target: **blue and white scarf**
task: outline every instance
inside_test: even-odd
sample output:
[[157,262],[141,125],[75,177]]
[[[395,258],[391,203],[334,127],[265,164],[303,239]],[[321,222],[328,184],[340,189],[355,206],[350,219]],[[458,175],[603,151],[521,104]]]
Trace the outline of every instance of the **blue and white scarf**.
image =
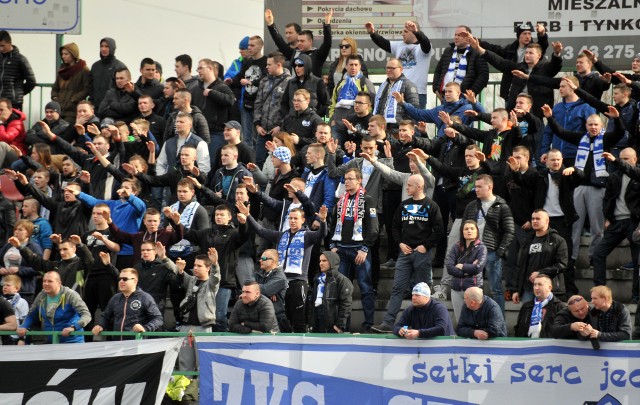
[[389,83],[388,79],[382,83],[376,95],[375,102],[375,108],[376,114],[383,115],[387,123],[396,123],[397,103],[395,99],[392,95],[395,91],[399,92],[403,84],[403,80],[397,80],[390,89],[387,93],[387,97],[388,102],[386,105],[385,111],[380,111],[381,103],[380,105],[382,93],[383,95]]
[[447,72],[441,85],[441,91],[443,91],[446,84],[450,82],[462,83],[466,75],[467,63],[467,55],[471,48],[472,47],[468,46],[467,47],[458,60],[458,49],[454,48]]
[[[605,129],[603,128],[598,135],[596,135],[593,145],[593,160],[596,177],[609,177],[606,168],[605,160],[602,155],[604,151],[604,137]],[[591,148],[590,136],[587,132],[581,139],[578,148],[575,161],[575,168],[582,170],[584,170]]]
[[[169,255],[174,258],[182,257],[183,258],[192,252],[191,242],[183,238],[182,240],[171,246],[169,250]],[[191,226],[197,209],[200,205],[197,201],[193,201],[186,206],[181,214],[180,221],[187,231]],[[180,205],[179,201],[171,206],[171,210],[178,210]]]
[[339,215],[336,221],[336,227],[332,241],[342,241],[341,231],[346,217],[348,216],[354,221],[352,241],[363,241],[363,219],[365,215],[365,201],[364,190],[361,186],[354,195],[351,211],[351,215],[347,215],[349,206],[350,194],[345,192],[344,196],[340,199],[337,205],[337,212]]
[[359,90],[358,83],[363,76],[362,72],[359,72],[356,76],[352,77],[345,73],[343,80],[344,82],[337,95],[336,108],[350,108],[354,106],[356,96]]
[[277,249],[279,256],[279,265],[282,266],[285,273],[289,273],[301,275],[302,273],[302,266],[304,255],[304,236],[306,231],[302,230],[295,233],[291,239],[290,236],[291,231],[289,230],[283,233],[278,244]]
[[321,274],[318,278],[318,285],[317,294],[315,300],[315,307],[321,306],[323,298],[325,286],[326,278],[326,273],[321,273]]
[[528,336],[532,338],[539,338],[542,327],[541,323],[543,315],[543,308],[553,299],[553,295],[551,292],[544,301],[538,301],[538,299],[534,297],[534,306],[532,312],[529,330],[528,331]]

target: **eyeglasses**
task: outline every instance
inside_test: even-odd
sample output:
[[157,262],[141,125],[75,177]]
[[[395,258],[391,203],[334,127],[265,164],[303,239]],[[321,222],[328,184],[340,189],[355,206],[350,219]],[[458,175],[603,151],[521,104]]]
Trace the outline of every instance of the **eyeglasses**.
[[351,47],[351,45],[349,44],[341,44],[339,47],[342,49],[347,49]]
[[384,68],[387,70],[393,70],[401,68],[399,67],[390,67],[388,66]]
[[302,64],[296,63],[295,62],[294,67],[303,67],[306,65]]
[[293,99],[293,102],[296,103],[302,103],[307,101],[309,100],[303,99]]
[[572,305],[579,302],[583,301],[583,297],[577,297],[568,301],[568,305]]
[[266,261],[273,260],[275,259],[268,257],[264,257],[264,256],[259,259],[262,261]]
[[355,101],[355,104],[358,105],[367,105],[371,103],[359,101]]
[[130,280],[135,280],[135,278],[131,277],[119,277],[118,280],[121,281],[122,281],[126,282]]

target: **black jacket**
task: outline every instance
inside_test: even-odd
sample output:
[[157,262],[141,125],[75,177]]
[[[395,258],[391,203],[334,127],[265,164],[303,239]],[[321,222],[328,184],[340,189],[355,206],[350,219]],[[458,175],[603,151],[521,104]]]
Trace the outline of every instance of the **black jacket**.
[[105,37],[107,38],[102,38],[100,42],[104,41],[108,43],[110,52],[106,57],[100,56],[100,60],[95,62],[91,67],[90,71],[92,78],[92,88],[89,97],[89,99],[97,109],[108,90],[115,87],[115,71],[121,68],[126,68],[126,64],[115,58],[116,42],[111,38]]
[[[564,303],[554,296],[552,300],[543,308],[544,314],[541,325],[542,327],[539,338],[552,338],[552,329],[556,317],[565,307]],[[528,337],[528,332],[530,325],[532,312],[534,305],[534,300],[530,300],[522,304],[519,312],[517,321],[514,327],[515,333],[515,337]]]
[[97,115],[102,118],[112,118],[117,121],[121,120],[127,122],[131,122],[138,112],[137,102],[130,93],[120,89],[115,88],[108,90],[98,107]]
[[[525,189],[533,190],[533,209],[543,209],[548,191],[549,187],[549,169],[546,168],[539,171],[528,172],[524,174],[517,172],[511,174],[516,184]],[[573,193],[580,181],[583,175],[582,171],[576,169],[573,175],[569,176],[564,176],[560,173],[565,169],[563,165],[559,171],[558,175],[560,176],[559,185],[559,203],[564,215],[564,220],[566,225],[570,225],[578,219],[573,202]]]
[[[48,136],[44,132],[42,127],[37,121],[27,132],[25,142],[27,146],[30,146],[37,143],[41,143],[48,144],[52,150],[52,154],[54,154],[58,151],[50,140]],[[47,122],[51,131],[57,136],[59,136],[66,130],[69,125],[70,124],[61,118],[59,120],[48,122],[43,117],[43,121]]]
[[[489,68],[487,62],[476,50],[470,49],[467,55],[467,67],[465,76],[461,84],[461,89],[463,93],[467,90],[472,90],[475,94],[479,94],[487,85],[489,78]],[[446,48],[442,54],[438,63],[435,69],[432,87],[434,93],[442,93],[443,82],[447,72],[453,53],[455,45],[450,42],[450,46]]]
[[328,56],[331,49],[332,41],[331,25],[323,23],[323,41],[320,48],[313,48],[305,53],[301,53],[292,47],[282,38],[274,24],[267,27],[279,51],[282,52],[287,60],[292,60],[303,55],[310,57],[310,62],[312,60],[313,74],[318,77],[322,77],[322,67]]
[[323,253],[329,261],[331,268],[326,274],[322,303],[324,325],[316,325],[316,311],[312,309],[315,307],[314,303],[318,293],[321,273],[317,274],[314,280],[312,288],[308,296],[307,308],[311,309],[310,314],[311,324],[312,328],[319,326],[320,330],[312,330],[316,333],[335,333],[334,325],[344,331],[351,313],[353,286],[350,280],[338,271],[340,259],[336,253],[325,251]]
[[565,270],[568,264],[568,249],[566,241],[553,229],[549,229],[549,231],[543,238],[540,244],[537,255],[541,255],[540,267],[535,269],[529,269],[530,248],[536,233],[530,234],[527,239],[521,246],[516,267],[518,272],[518,291],[521,297],[524,293],[526,283],[530,283],[528,280],[531,272],[536,271],[542,274],[546,274],[552,279]]
[[[520,45],[518,40],[513,41],[510,45],[502,46],[489,43],[485,41],[480,41],[480,45],[485,49],[493,52],[505,59],[510,60],[514,62],[518,62],[518,50]],[[512,72],[504,72],[500,84],[500,95],[505,101],[508,97],[510,88],[513,78]],[[544,56],[547,50],[549,44],[548,40],[548,36],[545,31],[544,35],[537,34],[538,43],[542,49],[542,55]]]
[[76,255],[70,259],[54,261],[44,259],[35,253],[29,248],[25,246],[19,248],[22,258],[32,265],[33,269],[43,274],[49,271],[55,271],[59,273],[63,285],[80,292],[85,276],[93,265],[94,260],[92,255],[85,244],[77,245]]
[[0,54],[0,97],[9,99],[14,104],[22,104],[24,95],[29,94],[35,88],[36,82],[35,76],[29,62],[25,56],[21,54],[18,48],[14,45],[12,51]]
[[299,143],[295,146],[299,152],[304,146],[315,142],[315,132],[318,124],[324,123],[321,117],[317,114],[315,110],[310,107],[305,110],[299,112],[293,109],[289,113],[283,120],[281,130],[289,133],[298,135],[299,139]]
[[139,275],[138,287],[142,289],[152,296],[161,313],[164,313],[165,301],[167,294],[167,289],[176,277],[175,272],[169,258],[165,257],[165,259],[161,260],[157,258],[152,261],[141,261],[134,266]]
[[281,111],[284,118],[293,110],[293,100],[295,91],[302,89],[308,90],[311,96],[309,104],[309,107],[315,110],[320,116],[324,116],[327,112],[328,108],[331,103],[331,98],[321,77],[312,73],[312,69],[306,65],[312,64],[310,57],[302,53],[298,58],[302,59],[305,63],[303,80],[302,81],[293,73],[287,84],[281,100]]
[[[537,75],[551,77],[555,76],[562,69],[562,58],[554,54],[549,62],[542,59],[528,72],[529,68],[525,62],[519,63],[503,58],[492,52],[487,50],[483,55],[486,60],[497,69],[502,72],[510,72],[514,70],[519,70],[526,72],[530,75]],[[554,97],[553,89],[545,85],[541,85],[522,79],[514,77],[506,101],[506,108],[511,111],[515,106],[517,96],[527,87],[527,93],[533,97],[533,104],[531,111],[540,118],[542,118],[541,108],[544,104],[553,105]]]
[[587,311],[585,319],[579,319],[573,316],[569,308],[564,308],[557,312],[550,330],[551,336],[556,339],[569,339],[588,340],[588,337],[582,336],[579,332],[571,331],[571,324],[575,322],[583,322],[587,324],[591,324],[591,316]]
[[[534,210],[534,198],[535,194],[533,188],[523,187],[515,181],[513,172],[509,168],[506,172],[505,179],[506,187],[509,193],[509,205],[511,209],[515,225],[520,227],[531,219],[531,215]],[[520,174],[527,176],[533,175],[536,171],[531,165],[526,172]]]
[[234,308],[232,310],[229,320],[229,332],[236,333],[249,334],[254,330],[264,333],[279,332],[278,323],[275,314],[274,308],[271,300],[263,295],[259,295],[257,300],[249,304],[245,304],[240,300],[236,301]]
[[207,122],[210,133],[216,131],[224,131],[224,125],[229,119],[229,112],[235,101],[235,97],[228,85],[218,78],[206,88],[211,90],[206,98],[203,93],[205,89],[204,84],[201,80],[198,80],[197,85],[190,89],[192,96],[192,105],[197,106],[205,117]]
[[14,203],[10,200],[6,198],[0,192],[0,241],[6,241],[9,237],[13,236],[14,226],[16,222],[16,207]]
[[605,219],[611,222],[615,222],[615,217],[614,213],[617,199],[620,195],[622,186],[623,175],[629,176],[630,180],[625,193],[625,202],[631,214],[632,221],[636,223],[640,220],[640,166],[632,166],[621,159],[617,159],[612,163],[619,169],[615,172],[610,174],[607,180],[606,188],[604,198],[603,207]]
[[[486,222],[481,239],[486,246],[489,252],[495,251],[499,257],[503,257],[514,237],[515,233],[513,218],[510,208],[504,199],[495,195],[496,199],[486,212],[485,220]],[[481,201],[477,199],[467,205],[464,212],[463,220],[477,220],[481,205]]]
[[599,320],[602,316],[604,319],[604,312],[593,307],[590,312],[591,318],[591,326],[599,331],[598,340],[605,342],[614,342],[622,340],[627,340],[631,339],[631,322],[629,310],[627,309],[625,305],[617,301],[613,301],[611,306],[608,312],[610,317],[609,327],[600,324]]

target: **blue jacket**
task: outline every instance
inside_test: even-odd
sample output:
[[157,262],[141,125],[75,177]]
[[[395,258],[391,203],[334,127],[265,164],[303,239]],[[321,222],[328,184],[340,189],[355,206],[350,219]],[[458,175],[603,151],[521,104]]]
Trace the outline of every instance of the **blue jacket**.
[[[463,291],[472,286],[483,287],[483,270],[486,264],[487,258],[487,248],[480,240],[476,240],[470,248],[466,249],[457,242],[448,252],[444,262],[445,269],[453,278],[451,286],[452,290],[459,291]],[[458,264],[463,264],[463,268],[459,269],[455,266]]]
[[39,217],[36,220],[32,221],[34,225],[34,231],[31,237],[31,241],[36,242],[43,249],[52,249],[53,244],[50,238],[53,232],[51,225],[45,218]]
[[[589,116],[593,114],[597,114],[596,110],[580,98],[575,103],[568,103],[564,101],[555,104],[553,108],[553,116],[560,125],[567,130],[582,132],[586,133],[586,121]],[[544,131],[540,151],[540,155],[545,154],[552,148],[560,150],[564,158],[575,158],[577,151],[577,146],[561,139],[552,130],[548,124]]]
[[[314,206],[316,213],[322,205],[327,207],[328,212],[331,212],[335,203],[335,192],[338,184],[336,179],[329,177],[326,166],[320,173],[315,182],[310,193],[310,199]],[[311,172],[310,168],[306,167],[303,172],[301,177],[307,182],[307,180]],[[318,190],[322,190],[322,192],[318,192]]]
[[427,305],[420,307],[410,306],[404,310],[399,320],[394,327],[394,334],[399,336],[399,332],[405,325],[411,329],[415,329],[419,330],[419,338],[427,338],[439,336],[453,336],[455,334],[447,308],[444,304],[431,298]]
[[[93,207],[100,203],[104,203],[108,205],[111,211],[111,216],[114,223],[122,230],[131,233],[136,233],[140,230],[140,226],[146,209],[146,205],[141,199],[134,195],[130,195],[126,202],[121,199],[115,200],[100,200],[86,193],[80,192],[78,199],[87,205]],[[132,245],[122,244],[121,249],[118,255],[123,256],[129,256],[133,255],[133,250]]]
[[[28,329],[34,324],[42,323],[42,331],[60,331],[70,326],[74,326],[76,331],[83,331],[85,326],[91,321],[91,315],[86,305],[78,293],[68,287],[62,286],[60,292],[60,300],[55,308],[47,308],[47,295],[44,290],[39,293],[30,309],[29,313],[20,327]],[[71,336],[66,337],[60,336],[60,343],[80,343],[84,342],[84,336]],[[47,339],[51,342],[51,336]]]
[[435,124],[438,130],[437,137],[445,137],[444,130],[446,127],[438,115],[440,111],[444,111],[453,116],[458,116],[464,125],[470,125],[472,122],[471,118],[464,115],[464,111],[469,110],[474,110],[480,113],[485,113],[483,106],[480,103],[470,104],[466,99],[462,98],[456,102],[448,103],[446,102],[431,109],[420,109],[406,102],[402,104],[402,106],[408,116],[417,121],[422,121]]

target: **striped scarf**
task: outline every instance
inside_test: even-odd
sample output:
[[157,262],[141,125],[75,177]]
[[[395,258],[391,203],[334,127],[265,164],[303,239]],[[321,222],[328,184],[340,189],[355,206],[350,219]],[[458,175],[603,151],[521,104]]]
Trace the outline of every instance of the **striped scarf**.
[[467,63],[466,57],[471,48],[469,45],[460,56],[457,48],[454,48],[451,59],[440,90],[444,92],[444,87],[447,83],[451,82],[462,83],[462,82],[466,75]]
[[[606,168],[605,160],[602,155],[604,151],[604,137],[605,129],[603,128],[598,135],[596,135],[593,145],[593,161],[596,177],[609,177]],[[577,169],[584,170],[591,148],[590,135],[587,133],[581,138],[575,160],[575,166]]]

